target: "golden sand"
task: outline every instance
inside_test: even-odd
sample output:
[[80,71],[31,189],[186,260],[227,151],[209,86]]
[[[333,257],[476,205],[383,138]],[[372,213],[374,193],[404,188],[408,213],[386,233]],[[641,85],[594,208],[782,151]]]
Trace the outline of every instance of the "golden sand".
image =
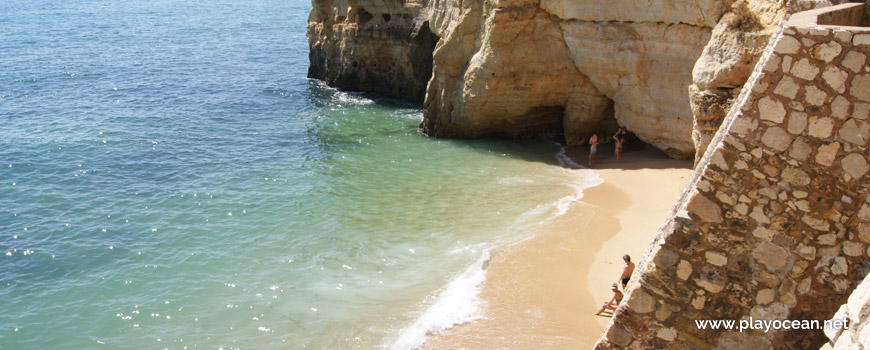
[[[451,328],[445,334],[430,337],[424,349],[587,349],[593,346],[609,319],[593,315],[602,303],[611,299],[610,285],[618,281],[623,268],[622,255],[627,254],[638,260],[671,209],[692,172],[691,161],[670,160],[660,152],[648,148],[640,150],[627,150],[618,164],[610,153],[600,152],[594,171],[603,178],[604,183],[584,191],[584,197],[565,214],[533,234],[533,238],[496,253],[487,267],[487,278],[481,289],[483,319]],[[588,156],[577,150],[572,150],[571,157],[584,165]]]

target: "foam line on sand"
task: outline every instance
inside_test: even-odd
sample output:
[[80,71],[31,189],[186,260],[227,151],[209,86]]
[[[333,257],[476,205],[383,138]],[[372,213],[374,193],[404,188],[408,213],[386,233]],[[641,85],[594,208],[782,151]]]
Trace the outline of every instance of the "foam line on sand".
[[[618,163],[604,154],[592,170],[585,169],[576,171],[594,171],[604,180],[602,184],[585,190],[582,199],[571,206],[566,213],[534,233],[534,238],[494,253],[487,268],[487,275],[480,292],[482,318],[447,330],[444,335],[429,338],[424,349],[527,349],[536,348],[559,349],[587,349],[593,346],[607,322],[607,318],[593,315],[600,305],[611,298],[610,285],[617,281],[623,266],[622,255],[627,253],[638,260],[674,204],[691,173],[692,162],[671,160],[656,150],[645,149],[624,153],[622,162]],[[567,154],[583,165],[586,156],[579,151]]]

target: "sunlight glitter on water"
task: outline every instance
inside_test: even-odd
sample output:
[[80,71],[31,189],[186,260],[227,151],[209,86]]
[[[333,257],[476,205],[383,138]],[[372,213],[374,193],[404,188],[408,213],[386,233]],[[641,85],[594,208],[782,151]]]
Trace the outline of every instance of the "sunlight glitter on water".
[[[307,66],[305,32],[308,4],[268,0],[254,4],[182,2],[56,4],[41,8],[24,1],[0,4],[0,58],[9,69],[0,70],[0,79],[17,83],[1,86],[0,122],[0,157],[3,161],[0,211],[12,214],[0,222],[5,287],[0,289],[0,324],[20,327],[0,341],[4,348],[25,348],[35,340],[47,348],[92,348],[97,341],[116,348],[182,347],[235,348],[390,348],[402,334],[419,334],[476,316],[454,312],[474,303],[473,291],[484,271],[477,267],[482,253],[521,238],[531,223],[550,217],[579,197],[578,178],[560,166],[558,146],[542,142],[436,140],[417,134],[421,107],[358,93],[342,93],[304,77]],[[83,34],[59,42],[56,32]],[[60,77],[57,72],[75,72],[75,78]],[[23,50],[41,50],[30,57]]]

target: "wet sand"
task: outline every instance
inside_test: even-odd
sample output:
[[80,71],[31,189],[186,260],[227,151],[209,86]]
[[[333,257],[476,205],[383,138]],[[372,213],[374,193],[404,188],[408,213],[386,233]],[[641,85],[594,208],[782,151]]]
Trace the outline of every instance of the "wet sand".
[[[593,315],[603,303],[613,297],[609,286],[617,281],[623,268],[622,255],[627,254],[638,260],[671,209],[692,172],[692,162],[671,160],[659,151],[647,147],[640,149],[627,149],[619,163],[613,158],[612,145],[603,145],[593,170],[602,177],[605,183],[584,191],[584,197],[564,215],[541,227],[540,232],[531,232],[535,237],[496,253],[487,267],[487,278],[481,289],[483,319],[451,328],[443,334],[430,337],[423,349],[587,349],[593,346],[609,319]],[[580,164],[586,164],[589,155],[579,148],[570,150],[568,154]]]

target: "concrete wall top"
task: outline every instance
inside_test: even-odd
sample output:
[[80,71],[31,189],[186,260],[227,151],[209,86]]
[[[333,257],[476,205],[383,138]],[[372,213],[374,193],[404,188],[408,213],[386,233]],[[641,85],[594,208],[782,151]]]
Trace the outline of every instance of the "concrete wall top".
[[796,13],[788,21],[787,26],[794,27],[813,27],[818,26],[825,27],[829,26],[848,27],[861,27],[866,26],[865,19],[865,4],[859,3],[847,3]]

